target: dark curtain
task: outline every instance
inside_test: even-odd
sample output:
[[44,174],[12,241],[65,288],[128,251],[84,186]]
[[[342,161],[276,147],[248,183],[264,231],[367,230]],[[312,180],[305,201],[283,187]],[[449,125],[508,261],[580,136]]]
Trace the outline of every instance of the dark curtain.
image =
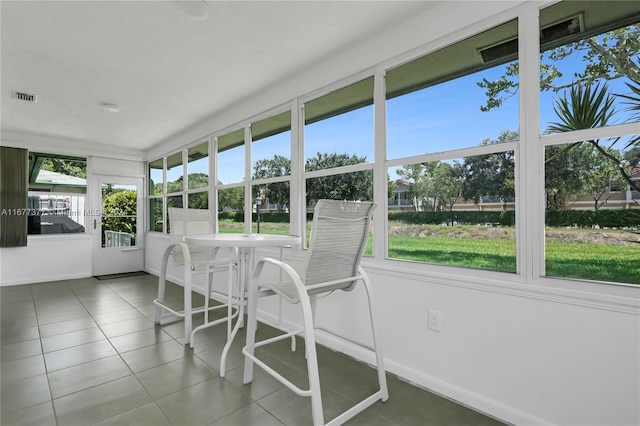
[[24,149],[5,147],[0,147],[0,247],[22,247],[27,245],[28,219],[28,151]]

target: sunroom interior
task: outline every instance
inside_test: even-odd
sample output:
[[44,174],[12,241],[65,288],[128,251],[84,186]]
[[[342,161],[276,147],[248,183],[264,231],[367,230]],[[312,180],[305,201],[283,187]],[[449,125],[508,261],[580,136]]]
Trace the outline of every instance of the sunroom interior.
[[[37,295],[73,294],[74,304],[115,289],[118,282],[93,278],[116,274],[143,274],[122,283],[120,296],[152,320],[153,295],[164,250],[171,244],[169,207],[208,209],[215,214],[215,232],[282,233],[308,237],[315,200],[326,198],[376,202],[370,237],[362,263],[372,280],[386,371],[395,378],[484,416],[448,418],[449,424],[492,424],[640,425],[640,3],[631,1],[433,1],[326,1],[0,2],[2,94],[0,149],[0,296],[2,300],[2,373],[28,364],[14,353],[18,346],[43,338],[56,327],[37,320]],[[352,342],[370,342],[366,321],[351,319],[367,312],[357,289],[319,302],[317,343],[356,362],[372,363]],[[260,300],[258,317],[264,324],[288,331],[301,321],[298,309]],[[68,395],[57,395],[54,386],[47,399],[3,414],[3,425],[36,406],[53,407],[53,424],[72,424],[75,417],[62,415]],[[425,424],[414,417],[385,417],[390,410],[375,409],[362,423]],[[300,264],[308,239],[282,252],[288,263]],[[178,295],[184,280],[181,268],[169,266],[168,275]],[[178,425],[188,417],[174,419],[160,407],[149,419]],[[23,304],[36,305],[33,323],[20,327]],[[275,425],[311,422],[271,413]],[[241,417],[210,418],[192,424],[231,424]],[[597,106],[578,118],[580,96]],[[150,300],[126,299],[133,285]],[[221,336],[213,333],[197,340],[207,348]],[[114,412],[92,422],[125,421]],[[195,16],[183,3],[203,7],[206,14]],[[2,395],[9,395],[16,383],[2,380]],[[31,357],[56,359],[43,347]],[[256,256],[280,256],[277,250],[259,249]],[[28,199],[28,205],[14,204],[17,190]]]

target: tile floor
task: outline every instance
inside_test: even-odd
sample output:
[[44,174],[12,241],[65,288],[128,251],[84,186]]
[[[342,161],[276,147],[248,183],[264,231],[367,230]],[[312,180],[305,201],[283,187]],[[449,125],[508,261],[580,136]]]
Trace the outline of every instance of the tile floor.
[[[1,424],[5,426],[20,425],[137,425],[311,425],[310,399],[297,396],[256,367],[254,383],[242,385],[242,334],[236,338],[227,362],[227,376],[221,379],[218,373],[221,352],[225,337],[224,326],[213,327],[197,334],[194,351],[183,345],[182,321],[177,321],[159,326],[154,325],[152,300],[156,297],[157,277],[149,275],[101,281],[90,278],[0,288],[1,314]],[[402,381],[388,373],[390,399],[385,403],[379,402],[350,421],[350,425],[500,425],[498,421]],[[376,388],[376,375],[373,369],[341,354],[319,347],[320,369],[326,420],[330,420]],[[294,354],[286,341],[263,348],[263,356],[284,372],[304,382],[305,370],[302,342]],[[182,290],[171,283],[168,297],[179,305]],[[270,327],[260,326],[259,334],[274,333]]]

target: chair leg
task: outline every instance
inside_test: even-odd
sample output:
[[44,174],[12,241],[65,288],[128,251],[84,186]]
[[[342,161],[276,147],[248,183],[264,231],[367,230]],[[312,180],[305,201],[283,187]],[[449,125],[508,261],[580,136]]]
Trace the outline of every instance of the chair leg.
[[204,313],[204,323],[209,323],[208,315],[209,317],[209,305],[211,296],[213,281],[214,270],[208,265],[206,269],[207,280],[207,284],[204,305],[205,308]]
[[388,400],[389,395],[383,358],[383,354],[380,342],[381,342],[377,328],[375,326],[376,323],[374,314],[372,285],[368,276],[362,267],[360,267],[360,273],[363,277],[363,283],[364,283],[368,300],[370,320],[373,339],[373,346],[375,354],[379,385],[381,393],[381,401],[384,402]]
[[[208,265],[206,269],[207,281],[206,288],[204,296],[204,321],[203,325],[208,323],[210,297],[212,290],[213,278],[214,270]],[[193,349],[194,347],[194,340],[195,334],[199,327],[193,328],[192,326],[190,334],[188,340],[185,336],[185,344],[189,343],[190,348]],[[186,317],[185,320],[185,333],[186,331]],[[186,304],[185,306],[185,312],[186,310]]]
[[190,341],[192,329],[192,308],[191,275],[188,265],[185,265],[184,290],[184,345],[190,345]]
[[[246,342],[245,349],[250,356],[254,356],[256,331],[257,327],[257,290],[254,282],[249,284],[248,292],[246,334]],[[253,379],[253,361],[250,357],[245,356],[243,383],[246,384],[251,383]],[[258,263],[253,274],[253,279],[260,276],[264,263]]]
[[[161,304],[164,303],[164,299],[166,287],[166,276],[168,260],[174,246],[170,246],[164,252],[161,265],[161,269],[159,277],[158,288],[158,295],[156,301]],[[156,304],[154,321],[156,324],[160,324],[162,315],[162,307]]]
[[324,419],[318,366],[316,345],[315,341],[314,328],[315,298],[311,300],[306,295],[300,295],[300,301],[303,312],[304,338],[305,340],[305,350],[309,380],[309,389],[311,393],[311,401],[313,422],[315,426],[324,425]]

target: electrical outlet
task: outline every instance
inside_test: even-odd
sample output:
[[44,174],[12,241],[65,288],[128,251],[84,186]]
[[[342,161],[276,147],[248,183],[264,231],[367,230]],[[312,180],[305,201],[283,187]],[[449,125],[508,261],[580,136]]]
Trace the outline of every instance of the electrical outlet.
[[441,315],[439,311],[432,310],[428,310],[428,328],[431,330],[439,332],[441,331]]

